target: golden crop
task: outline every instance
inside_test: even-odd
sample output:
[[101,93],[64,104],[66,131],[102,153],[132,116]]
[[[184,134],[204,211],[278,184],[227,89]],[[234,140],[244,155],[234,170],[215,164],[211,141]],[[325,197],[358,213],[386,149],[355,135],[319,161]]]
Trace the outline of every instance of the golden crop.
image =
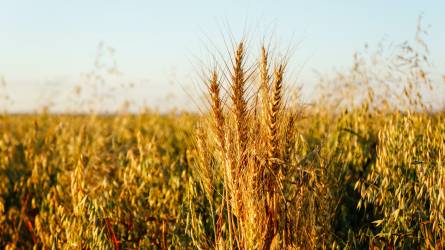
[[[188,114],[88,115],[4,115],[0,117],[0,248],[9,249],[307,249],[414,249],[443,249],[445,244],[445,116],[443,112],[433,111],[423,103],[420,88],[432,85],[421,61],[413,59],[394,71],[388,70],[379,74],[359,58],[351,70],[324,82],[335,87],[337,95],[327,92],[313,106],[293,105],[286,74],[289,65],[264,47],[260,49],[258,59],[250,65],[246,58],[249,51],[245,43],[239,42],[230,61],[215,66],[204,79],[208,92],[208,113],[197,115]],[[399,86],[391,91],[394,82]]]

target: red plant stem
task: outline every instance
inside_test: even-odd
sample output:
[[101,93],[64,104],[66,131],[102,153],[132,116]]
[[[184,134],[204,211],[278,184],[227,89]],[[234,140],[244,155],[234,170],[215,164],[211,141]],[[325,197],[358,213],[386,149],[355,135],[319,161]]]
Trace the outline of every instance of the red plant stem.
[[24,214],[22,217],[23,221],[24,221],[27,228],[31,235],[34,245],[38,244],[37,243],[37,239],[33,231],[33,227],[32,223],[27,215]]
[[105,218],[105,223],[106,221],[107,228],[111,236],[113,244],[115,248],[115,250],[119,250],[119,241],[117,239],[111,224],[109,218]]

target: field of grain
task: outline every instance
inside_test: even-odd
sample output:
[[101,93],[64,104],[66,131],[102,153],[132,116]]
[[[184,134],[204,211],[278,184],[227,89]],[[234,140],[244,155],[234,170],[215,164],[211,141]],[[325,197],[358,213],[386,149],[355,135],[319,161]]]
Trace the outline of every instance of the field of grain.
[[439,108],[434,110],[422,100],[423,88],[435,88],[424,65],[426,58],[409,46],[400,47],[405,64],[395,69],[387,68],[384,74],[375,74],[383,64],[369,65],[358,57],[350,71],[338,75],[323,84],[325,92],[316,103],[305,105],[293,95],[287,81],[288,62],[263,46],[248,58],[255,58],[253,64],[245,59],[249,50],[244,42],[239,42],[225,61],[208,70],[202,77],[203,86],[207,87],[207,109],[201,113],[158,113],[102,115],[57,115],[51,114],[21,115],[5,114],[0,117],[0,248],[7,249],[361,249],[443,249],[445,244],[445,114]]

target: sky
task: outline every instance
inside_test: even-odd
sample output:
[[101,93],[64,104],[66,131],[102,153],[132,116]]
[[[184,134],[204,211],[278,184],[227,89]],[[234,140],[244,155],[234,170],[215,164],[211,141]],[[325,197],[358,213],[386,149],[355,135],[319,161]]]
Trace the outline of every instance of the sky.
[[86,106],[96,105],[98,109],[117,110],[126,99],[135,110],[145,105],[162,110],[174,108],[184,109],[194,105],[193,99],[200,89],[196,85],[201,60],[209,57],[210,51],[221,48],[228,36],[238,40],[247,35],[249,41],[260,42],[265,37],[270,37],[282,47],[294,47],[292,55],[293,67],[299,83],[308,88],[314,85],[315,72],[328,72],[344,68],[351,64],[353,52],[363,49],[364,44],[377,45],[382,39],[398,42],[412,39],[415,33],[418,15],[423,15],[423,22],[429,33],[427,41],[432,53],[431,59],[435,67],[445,73],[445,14],[445,0],[420,1],[408,0],[360,0],[268,1],[256,0],[222,1],[180,1],[66,0],[12,1],[0,0],[0,80],[7,86],[0,87],[0,97],[8,95],[10,100],[0,102],[0,108],[15,112],[33,112],[47,105],[56,111],[76,110]]

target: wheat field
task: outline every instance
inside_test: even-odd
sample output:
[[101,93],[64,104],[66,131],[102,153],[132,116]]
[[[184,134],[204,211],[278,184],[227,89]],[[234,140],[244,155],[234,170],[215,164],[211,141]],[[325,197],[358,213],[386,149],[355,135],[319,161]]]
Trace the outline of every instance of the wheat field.
[[426,56],[408,45],[400,48],[405,64],[395,69],[380,64],[371,65],[357,56],[352,69],[321,82],[323,93],[311,106],[304,104],[294,95],[287,75],[290,67],[286,58],[280,57],[266,46],[256,49],[241,41],[234,46],[226,61],[216,63],[201,77],[207,98],[202,113],[155,113],[100,115],[59,115],[49,114],[23,115],[3,114],[0,118],[0,248],[6,249],[445,249],[445,116],[442,109],[433,109],[422,98],[422,89],[436,87],[425,67]]

